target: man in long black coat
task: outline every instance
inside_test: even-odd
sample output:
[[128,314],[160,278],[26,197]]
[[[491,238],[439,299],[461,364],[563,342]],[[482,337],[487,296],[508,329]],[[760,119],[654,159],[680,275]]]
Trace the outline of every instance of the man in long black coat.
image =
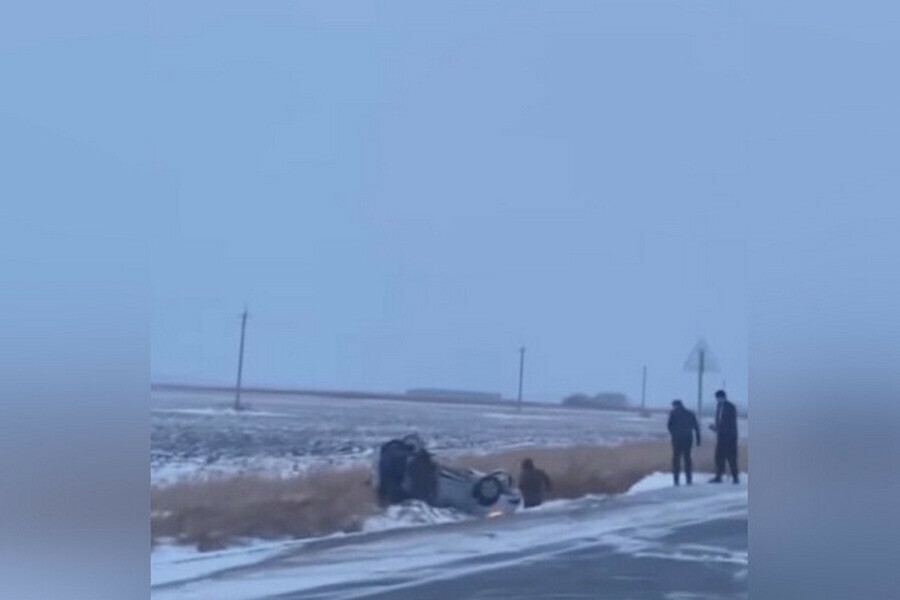
[[701,442],[699,425],[695,413],[685,408],[681,400],[674,400],[672,404],[673,408],[669,415],[667,427],[671,437],[673,453],[672,460],[672,467],[674,483],[677,487],[680,483],[680,477],[681,465],[683,460],[686,481],[687,485],[692,485],[692,464],[691,451],[695,437],[698,448]]
[[726,391],[718,390],[715,395],[717,402],[717,406],[715,424],[709,427],[717,434],[717,442],[715,454],[716,476],[709,482],[714,483],[721,483],[727,462],[734,483],[739,483],[739,475],[737,461],[738,439],[737,412],[735,405],[727,399]]

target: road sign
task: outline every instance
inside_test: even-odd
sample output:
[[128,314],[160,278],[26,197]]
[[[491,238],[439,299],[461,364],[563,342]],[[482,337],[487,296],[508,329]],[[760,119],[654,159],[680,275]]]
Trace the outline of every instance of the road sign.
[[704,372],[719,372],[719,367],[715,358],[709,350],[709,346],[705,339],[701,338],[695,345],[688,356],[684,365],[684,371],[697,372],[701,370]]
[[684,370],[698,373],[697,417],[702,419],[702,398],[703,378],[704,372],[718,372],[719,368],[716,360],[709,350],[709,346],[705,340],[701,338],[695,345],[688,356],[684,366]]

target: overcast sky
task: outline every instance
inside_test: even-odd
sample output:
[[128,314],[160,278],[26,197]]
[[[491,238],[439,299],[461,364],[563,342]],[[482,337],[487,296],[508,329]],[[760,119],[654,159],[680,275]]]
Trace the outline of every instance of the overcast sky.
[[623,3],[429,3],[261,3],[248,11],[231,2],[168,2],[155,7],[151,61],[155,105],[148,119],[156,151],[154,163],[160,197],[152,254],[151,376],[154,381],[234,383],[241,309],[249,305],[245,384],[398,391],[421,386],[472,389],[515,395],[520,344],[527,347],[525,397],[552,401],[575,391],[621,391],[639,401],[642,364],[649,369],[648,402],[696,397],[696,376],[682,371],[688,352],[700,336],[706,337],[722,369],[707,379],[707,400],[723,380],[738,402],[746,401],[748,361],[746,195],[744,98],[746,41],[735,8],[727,4]]

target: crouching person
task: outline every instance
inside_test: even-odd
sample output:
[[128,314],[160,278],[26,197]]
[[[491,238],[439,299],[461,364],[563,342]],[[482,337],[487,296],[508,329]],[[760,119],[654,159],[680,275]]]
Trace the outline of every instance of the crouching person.
[[539,506],[543,503],[545,493],[552,490],[552,483],[546,472],[536,467],[531,458],[527,458],[521,462],[521,469],[519,479],[519,489],[522,495],[524,507],[527,508]]

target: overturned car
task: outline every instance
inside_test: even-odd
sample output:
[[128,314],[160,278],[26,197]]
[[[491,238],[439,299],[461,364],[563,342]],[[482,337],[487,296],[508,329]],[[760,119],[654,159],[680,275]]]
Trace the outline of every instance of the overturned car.
[[497,516],[514,513],[522,504],[522,498],[509,473],[499,470],[486,473],[439,464],[427,450],[419,437],[413,434],[400,439],[392,440],[382,445],[376,453],[373,468],[373,482],[380,506],[401,503],[408,500],[420,500],[434,507],[451,508],[477,516]]

